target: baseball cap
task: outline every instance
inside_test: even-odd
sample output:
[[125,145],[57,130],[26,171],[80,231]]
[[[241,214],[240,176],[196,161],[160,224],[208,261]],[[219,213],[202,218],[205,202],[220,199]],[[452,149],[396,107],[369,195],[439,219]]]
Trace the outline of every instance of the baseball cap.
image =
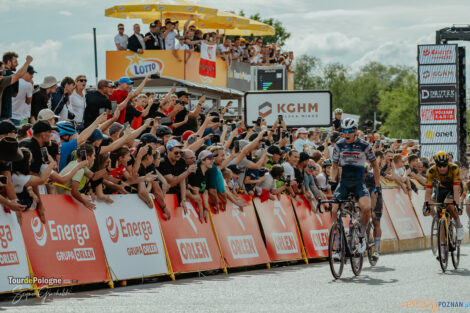
[[227,168],[231,170],[234,174],[240,174],[242,172],[238,167],[237,165],[233,164],[231,166],[230,164]]
[[118,82],[119,85],[123,83],[131,84],[135,83],[127,77],[121,77]]
[[298,136],[300,134],[306,134],[309,132],[304,128],[299,128],[296,132],[296,136]]
[[88,139],[88,141],[93,142],[98,140],[102,140],[105,139],[105,138],[100,129],[95,129],[92,133]]
[[140,141],[146,144],[149,143],[158,143],[158,138],[154,135],[149,133],[145,133],[147,134],[144,134],[140,137]]
[[7,120],[2,120],[4,121],[0,121],[0,135],[5,135],[9,133],[17,133],[17,129],[16,127],[11,121]]
[[181,96],[185,96],[189,97],[191,95],[186,91],[179,91],[175,93],[178,98],[183,97]]
[[150,28],[156,27],[156,24],[155,23],[151,23],[150,26]]
[[114,122],[109,128],[109,135],[112,135],[119,132],[123,129],[123,125],[117,122]]
[[32,130],[34,135],[49,131],[52,131],[52,128],[50,124],[47,120],[39,120],[33,125]]
[[196,134],[193,131],[189,130],[185,131],[182,135],[182,141],[186,141],[191,135]]
[[176,140],[174,139],[172,139],[168,141],[166,145],[166,149],[169,150],[173,149],[175,147],[181,147],[184,145],[182,144]]
[[38,114],[38,120],[47,120],[52,119],[57,117],[58,118],[58,116],[56,116],[52,110],[48,109],[42,109]]
[[211,151],[205,150],[201,152],[200,152],[198,156],[198,160],[201,161],[202,161],[208,158],[213,158],[218,155],[214,153],[209,152]]
[[307,154],[309,153],[303,152],[301,152],[299,158],[299,163],[305,161],[309,159],[311,157]]
[[27,72],[30,74],[38,73],[34,70],[33,66],[29,65],[27,69]]

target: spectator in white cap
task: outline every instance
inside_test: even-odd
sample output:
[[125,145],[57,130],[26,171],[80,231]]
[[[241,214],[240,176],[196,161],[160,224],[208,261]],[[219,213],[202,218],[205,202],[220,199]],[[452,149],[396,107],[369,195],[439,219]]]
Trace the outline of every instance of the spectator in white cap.
[[308,132],[307,131],[305,128],[299,128],[296,132],[296,136],[297,138],[294,143],[294,149],[298,151],[299,153],[304,151],[304,150],[307,145],[307,140],[306,142]]
[[58,82],[55,77],[51,76],[46,76],[42,84],[40,84],[38,89],[33,92],[31,104],[31,119],[32,117],[31,123],[33,123],[37,120],[39,112],[44,109],[48,109],[48,104],[51,94],[56,91]]

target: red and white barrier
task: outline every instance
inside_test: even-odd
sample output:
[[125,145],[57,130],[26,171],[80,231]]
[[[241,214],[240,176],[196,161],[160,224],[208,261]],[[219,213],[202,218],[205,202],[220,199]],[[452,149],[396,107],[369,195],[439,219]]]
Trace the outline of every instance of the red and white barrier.
[[269,259],[266,248],[262,239],[256,216],[252,202],[250,198],[240,196],[249,203],[242,210],[231,202],[227,202],[227,208],[225,212],[220,211],[216,213],[212,210],[211,215],[225,261],[228,267],[238,267],[269,263]]
[[1,205],[0,208],[0,292],[6,292],[24,290],[33,288],[30,282],[23,280],[30,276],[28,265],[28,261],[24,244],[23,236],[19,225],[17,221],[16,214],[13,212],[6,213]]
[[113,204],[107,204],[103,202],[96,202],[96,209],[94,212],[110,271],[112,276],[119,280],[159,275],[164,274],[168,274],[168,270],[165,252],[159,224],[156,213],[154,209],[149,209],[145,203],[139,199],[137,195],[112,195]]
[[92,211],[74,201],[70,195],[40,195],[46,210],[46,224],[42,224],[36,211],[30,211],[23,213],[22,231],[33,273],[37,277],[51,280],[38,283],[38,287],[89,283],[96,282],[101,282],[109,280],[103,248],[97,225]]

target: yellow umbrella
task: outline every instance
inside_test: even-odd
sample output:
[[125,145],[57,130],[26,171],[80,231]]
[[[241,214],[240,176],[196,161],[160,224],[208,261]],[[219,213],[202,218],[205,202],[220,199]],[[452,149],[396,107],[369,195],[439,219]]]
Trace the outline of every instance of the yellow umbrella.
[[248,36],[252,35],[257,36],[270,36],[275,34],[275,30],[273,26],[254,20],[250,19],[250,24],[244,25],[237,25],[237,27],[233,29],[225,29],[225,35],[232,36]]
[[199,5],[182,2],[173,2],[161,0],[134,0],[118,5],[114,6],[105,10],[105,16],[119,18],[140,18],[144,19],[149,16],[148,13],[153,14],[154,19],[160,17],[161,20],[167,14],[177,14],[181,17],[196,16],[200,14],[209,15],[216,15],[218,11],[217,9]]

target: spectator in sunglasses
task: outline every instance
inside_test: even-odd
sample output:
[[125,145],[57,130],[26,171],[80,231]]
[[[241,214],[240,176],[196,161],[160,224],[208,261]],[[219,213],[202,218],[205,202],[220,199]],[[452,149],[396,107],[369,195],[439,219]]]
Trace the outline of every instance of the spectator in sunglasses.
[[83,128],[82,127],[83,121],[83,116],[86,104],[85,97],[85,93],[84,93],[87,83],[87,79],[85,75],[78,75],[75,80],[75,87],[69,99],[70,101],[70,108],[74,115],[74,121],[79,124],[79,129]]
[[127,48],[128,41],[128,37],[125,33],[124,35],[124,26],[121,22],[119,25],[118,23],[118,33],[115,37],[114,40],[117,50],[121,50],[125,51]]

